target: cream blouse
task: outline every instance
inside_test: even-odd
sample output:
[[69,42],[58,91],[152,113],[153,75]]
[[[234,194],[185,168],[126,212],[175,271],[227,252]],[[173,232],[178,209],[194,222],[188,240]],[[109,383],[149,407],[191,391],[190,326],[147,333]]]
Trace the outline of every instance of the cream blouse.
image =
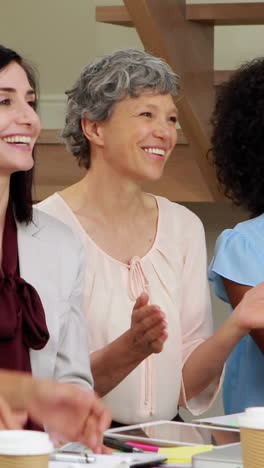
[[59,194],[55,194],[39,204],[39,208],[58,218],[80,234],[87,256],[85,287],[85,307],[90,340],[90,346],[92,351],[103,347],[117,338],[130,327],[131,313],[136,299],[143,290],[149,293],[151,303],[159,305],[166,314],[168,323],[168,338],[161,353],[152,355],[146,359],[103,399],[112,412],[114,420],[125,424],[129,424],[160,419],[171,419],[176,415],[179,402],[195,415],[205,411],[213,400],[219,387],[219,381],[214,384],[190,401],[186,402],[182,371],[183,365],[195,348],[212,333],[212,323],[210,299],[207,278],[207,267],[204,231],[202,224],[198,217],[186,208],[161,197],[156,197],[159,213],[156,237],[153,245],[143,258],[133,257],[129,264],[124,264],[111,257],[99,248],[83,228],[77,218]]

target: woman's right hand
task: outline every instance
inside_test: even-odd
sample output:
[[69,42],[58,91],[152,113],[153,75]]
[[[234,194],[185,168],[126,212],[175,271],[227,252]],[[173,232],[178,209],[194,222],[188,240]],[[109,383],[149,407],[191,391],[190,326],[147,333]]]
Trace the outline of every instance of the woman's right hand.
[[146,293],[142,293],[137,299],[132,312],[131,322],[131,326],[128,332],[129,338],[129,345],[134,352],[137,351],[147,356],[153,353],[160,353],[168,336],[167,327],[168,325],[166,319],[165,313],[161,311],[160,307],[156,305],[148,305],[149,298]]
[[247,330],[248,332],[253,329],[264,328],[264,282],[261,282],[256,286],[252,288],[245,293],[243,298],[236,308],[234,312],[236,313],[238,319],[239,325]]

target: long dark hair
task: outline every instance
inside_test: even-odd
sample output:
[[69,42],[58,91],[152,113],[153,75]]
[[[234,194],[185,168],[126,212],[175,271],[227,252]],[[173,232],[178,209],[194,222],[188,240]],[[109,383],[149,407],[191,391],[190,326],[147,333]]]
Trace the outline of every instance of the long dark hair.
[[[29,223],[32,219],[33,212],[32,207],[33,203],[32,198],[33,168],[27,171],[19,171],[12,174],[10,180],[10,200],[13,206],[15,216],[17,221],[22,222]],[[19,54],[12,50],[1,45],[0,46],[0,71],[10,64],[12,62],[16,62],[22,67],[26,74],[30,85],[36,93],[36,97],[38,94],[38,88],[36,74],[32,66],[23,59]]]

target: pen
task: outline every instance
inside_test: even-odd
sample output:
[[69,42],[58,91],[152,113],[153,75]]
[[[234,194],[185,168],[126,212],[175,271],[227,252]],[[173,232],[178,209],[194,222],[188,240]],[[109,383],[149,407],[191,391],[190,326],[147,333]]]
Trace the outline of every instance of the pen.
[[72,452],[56,452],[50,455],[50,459],[51,461],[81,463],[92,463],[96,461],[96,458],[93,456],[84,452],[80,453]]
[[142,443],[127,442],[127,445],[132,446],[130,447],[138,448],[144,451],[158,452],[158,451],[160,447],[152,445],[140,444]]
[[143,450],[137,447],[131,446],[124,442],[118,439],[106,436],[104,436],[103,443],[107,446],[114,449],[117,449],[123,452],[143,452]]

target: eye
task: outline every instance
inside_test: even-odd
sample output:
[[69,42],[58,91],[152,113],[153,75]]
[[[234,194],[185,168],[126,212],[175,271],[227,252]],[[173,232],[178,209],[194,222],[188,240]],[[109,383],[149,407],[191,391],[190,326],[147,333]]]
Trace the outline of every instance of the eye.
[[172,116],[168,119],[175,124],[177,123],[177,117],[176,116]]
[[3,98],[5,99],[0,99],[0,105],[4,105],[7,106],[11,104],[11,100],[8,98]]
[[152,117],[152,113],[148,111],[149,112],[143,112],[139,115],[147,117]]
[[27,102],[29,106],[33,108],[35,111],[36,109],[36,101],[34,100],[29,101]]

